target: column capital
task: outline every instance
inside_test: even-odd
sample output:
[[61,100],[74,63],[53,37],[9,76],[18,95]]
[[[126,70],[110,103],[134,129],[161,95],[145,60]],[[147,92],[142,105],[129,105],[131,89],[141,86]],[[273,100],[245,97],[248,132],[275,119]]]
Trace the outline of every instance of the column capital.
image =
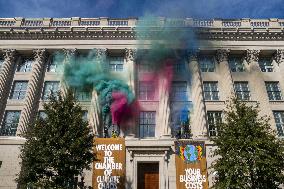
[[253,62],[257,62],[259,60],[259,56],[260,50],[248,49],[247,49],[245,53],[245,57],[244,57],[247,63],[249,64]]
[[188,50],[187,51],[188,60],[190,61],[197,61],[198,59],[199,54],[200,50],[198,49],[190,49]]
[[76,48],[72,49],[65,49],[64,47],[63,52],[64,54],[67,59],[71,59],[70,58],[75,56],[77,53],[77,49]]
[[15,59],[16,51],[15,49],[6,49],[2,50],[4,51],[4,57],[5,61],[13,61]]
[[228,59],[229,53],[230,53],[230,49],[217,49],[215,56],[217,62],[219,63],[225,61],[229,60]]
[[273,56],[273,58],[277,64],[284,63],[284,49],[277,49]]
[[46,49],[34,49],[33,51],[35,60],[44,60],[46,57],[47,53]]
[[107,48],[98,48],[94,49],[95,51],[95,55],[97,59],[105,59],[106,57],[107,52]]
[[137,53],[137,49],[129,49],[125,48],[125,57],[127,61],[134,61],[136,59]]

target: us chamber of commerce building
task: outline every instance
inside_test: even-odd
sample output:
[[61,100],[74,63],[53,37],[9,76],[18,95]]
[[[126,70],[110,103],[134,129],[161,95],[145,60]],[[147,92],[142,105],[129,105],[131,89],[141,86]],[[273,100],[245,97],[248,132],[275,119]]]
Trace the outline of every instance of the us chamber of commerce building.
[[[164,189],[187,188],[209,188],[214,181],[216,174],[209,168],[215,157],[211,156],[215,147],[209,138],[218,134],[215,125],[222,120],[226,102],[233,93],[250,104],[259,103],[261,115],[271,116],[270,124],[280,137],[284,137],[284,19],[237,19],[233,20],[219,19],[184,19],[179,21],[184,28],[188,27],[193,28],[198,42],[198,49],[193,52],[188,49],[182,49],[187,52],[184,59],[172,65],[173,73],[170,92],[166,91],[161,78],[157,74],[157,86],[148,79],[151,75],[152,63],[140,61],[136,56],[138,42],[135,36],[135,29],[139,20],[134,18],[125,19],[95,18],[35,18],[0,18],[0,165],[0,188],[17,188],[17,184],[14,180],[20,169],[19,147],[26,141],[19,136],[28,124],[32,123],[36,116],[44,116],[43,105],[50,93],[63,90],[64,86],[57,72],[58,68],[53,57],[55,52],[63,52],[67,64],[70,57],[83,55],[92,50],[98,56],[105,56],[111,73],[123,78],[135,95],[139,106],[139,112],[136,121],[125,131],[118,132],[119,138],[105,138],[104,128],[100,118],[100,109],[97,104],[96,90],[89,93],[79,91],[76,97],[83,109],[96,138],[94,148],[99,160],[94,162],[91,170],[84,173],[84,181],[87,185],[97,188],[118,188],[120,183],[124,183],[124,188],[157,188]],[[150,41],[145,39],[140,47],[150,51]],[[158,18],[161,24],[166,22],[168,18]],[[181,121],[181,117],[188,117],[187,121]],[[188,111],[179,111],[186,106]]]

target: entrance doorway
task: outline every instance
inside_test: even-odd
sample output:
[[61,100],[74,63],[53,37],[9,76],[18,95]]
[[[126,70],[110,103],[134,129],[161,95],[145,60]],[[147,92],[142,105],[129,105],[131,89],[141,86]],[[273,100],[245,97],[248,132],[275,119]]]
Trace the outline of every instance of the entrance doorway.
[[137,188],[140,189],[159,189],[159,163],[138,163],[137,168],[138,176],[137,181]]

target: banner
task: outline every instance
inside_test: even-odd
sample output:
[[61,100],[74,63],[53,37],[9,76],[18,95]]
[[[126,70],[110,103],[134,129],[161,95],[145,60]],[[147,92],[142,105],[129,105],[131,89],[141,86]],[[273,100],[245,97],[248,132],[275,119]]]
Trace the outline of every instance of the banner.
[[175,141],[175,149],[176,155],[175,159],[176,167],[176,185],[178,189],[208,189],[208,184],[207,169],[206,162],[205,143],[200,141],[179,140],[181,141]]
[[125,172],[125,142],[124,138],[96,138],[94,144],[94,154],[96,159],[93,163],[93,189],[117,189],[124,188]]

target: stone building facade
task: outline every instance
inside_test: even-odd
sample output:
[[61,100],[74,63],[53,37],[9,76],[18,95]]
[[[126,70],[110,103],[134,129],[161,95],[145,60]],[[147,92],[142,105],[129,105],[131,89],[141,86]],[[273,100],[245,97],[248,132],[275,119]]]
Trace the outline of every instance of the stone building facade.
[[[225,102],[234,92],[240,98],[252,104],[259,103],[261,115],[267,115],[271,117],[271,125],[277,132],[279,137],[284,137],[284,19],[246,19],[230,20],[210,19],[206,20],[186,19],[182,20],[183,26],[195,28],[197,32],[198,43],[198,50],[189,52],[181,70],[177,70],[178,74],[173,77],[174,85],[173,92],[177,94],[183,93],[188,95],[188,99],[172,102],[162,88],[157,91],[159,98],[154,99],[146,97],[138,98],[142,90],[152,90],[147,86],[142,89],[142,85],[137,76],[140,70],[137,70],[135,54],[137,47],[137,41],[135,37],[135,29],[138,19],[81,18],[73,17],[71,18],[50,18],[36,19],[14,18],[0,18],[0,123],[0,189],[16,188],[15,178],[20,169],[19,164],[19,147],[26,141],[19,136],[25,129],[26,125],[32,122],[38,113],[42,113],[44,101],[51,91],[64,90],[64,86],[61,82],[57,72],[58,67],[53,64],[53,53],[60,51],[65,53],[65,62],[71,56],[86,53],[94,48],[98,56],[104,54],[108,57],[117,57],[111,70],[128,78],[128,84],[136,95],[143,112],[139,114],[151,124],[146,126],[152,128],[151,132],[141,133],[140,128],[145,126],[137,121],[136,126],[127,133],[121,133],[125,137],[126,153],[126,175],[129,182],[128,188],[138,188],[138,167],[143,163],[155,163],[158,167],[160,189],[176,189],[176,181],[174,145],[175,137],[172,130],[175,120],[171,120],[169,110],[186,103],[192,104],[191,120],[190,124],[192,135],[191,139],[197,141],[205,141],[206,147],[207,168],[214,159],[210,154],[214,147],[207,136],[213,136],[217,133],[214,124],[222,118],[222,112],[225,108]],[[102,136],[102,128],[99,119],[99,109],[96,105],[97,99],[95,92],[91,94],[80,94],[78,97],[83,109],[87,111],[87,116],[94,133],[98,136]],[[85,181],[91,186],[92,175],[90,170],[86,175]],[[149,48],[149,40],[143,43],[145,49]],[[208,171],[211,186],[213,177]],[[160,18],[161,23],[165,22],[166,18]]]

